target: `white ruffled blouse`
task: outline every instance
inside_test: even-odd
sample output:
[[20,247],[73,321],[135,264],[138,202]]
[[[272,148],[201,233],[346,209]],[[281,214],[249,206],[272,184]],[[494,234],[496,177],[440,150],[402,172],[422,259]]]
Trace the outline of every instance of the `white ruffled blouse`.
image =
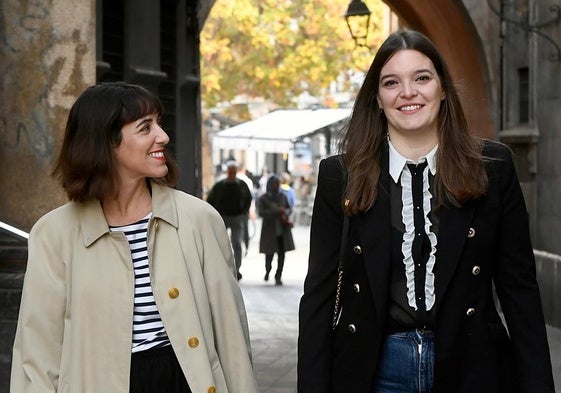
[[425,305],[427,311],[431,310],[435,302],[434,273],[433,274],[437,241],[437,237],[431,230],[432,224],[429,218],[429,214],[431,209],[431,201],[432,195],[429,189],[429,169],[433,176],[436,172],[436,154],[438,146],[435,146],[426,156],[420,157],[417,163],[402,156],[389,141],[389,164],[390,174],[394,182],[401,185],[402,191],[402,221],[405,227],[405,232],[403,236],[402,251],[404,258],[405,272],[406,276],[408,304],[416,310],[418,308],[415,296],[415,282],[414,278],[415,268],[412,253],[413,240],[415,236],[414,215],[414,211],[412,189],[412,177],[407,164],[416,164],[427,161],[427,165],[423,172],[423,209],[425,225],[425,231],[431,244],[431,248],[428,260],[426,264],[425,289]]

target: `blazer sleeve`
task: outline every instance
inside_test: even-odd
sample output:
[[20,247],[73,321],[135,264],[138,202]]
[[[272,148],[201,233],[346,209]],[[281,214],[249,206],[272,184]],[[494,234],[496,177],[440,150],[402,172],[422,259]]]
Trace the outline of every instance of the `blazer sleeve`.
[[32,229],[28,242],[28,259],[22,294],[19,316],[13,350],[12,361],[10,391],[14,393],[35,392],[58,392],[59,365],[62,353],[62,348],[66,300],[65,295],[65,267],[60,252],[60,242],[53,238],[58,231],[53,230],[54,225],[50,225],[43,217]]
[[536,275],[535,261],[529,233],[528,215],[520,185],[509,150],[505,147],[498,145],[493,156],[498,156],[499,160],[493,160],[492,164],[496,169],[490,178],[500,189],[502,210],[499,237],[497,268],[494,282],[511,338],[515,358],[516,370],[521,388],[521,392],[527,393],[546,392],[554,392],[551,362],[540,295]]
[[339,156],[334,156],[321,161],[319,166],[318,181],[313,210],[311,226],[309,263],[307,275],[304,284],[304,292],[300,302],[299,315],[299,324],[297,381],[298,393],[326,393],[330,391],[330,380],[332,356],[333,336],[331,328],[337,281],[337,267],[343,219],[342,200],[343,174]]

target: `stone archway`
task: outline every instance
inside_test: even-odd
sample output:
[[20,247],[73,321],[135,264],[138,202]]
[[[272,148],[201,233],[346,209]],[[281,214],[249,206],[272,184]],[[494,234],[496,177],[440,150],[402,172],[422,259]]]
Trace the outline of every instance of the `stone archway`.
[[495,124],[491,114],[495,106],[492,99],[486,63],[480,40],[472,21],[461,1],[439,0],[424,1],[412,0],[385,0],[386,4],[411,28],[422,32],[432,39],[441,51],[449,66],[453,77],[457,83],[462,97],[462,102],[468,122],[473,133],[486,138],[495,139]]

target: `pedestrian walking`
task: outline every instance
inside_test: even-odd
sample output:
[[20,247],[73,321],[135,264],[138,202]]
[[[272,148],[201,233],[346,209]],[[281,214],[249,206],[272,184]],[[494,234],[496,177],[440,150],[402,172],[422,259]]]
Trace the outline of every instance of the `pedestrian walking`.
[[286,195],[280,191],[280,179],[276,174],[272,174],[267,181],[266,192],[258,200],[258,209],[259,215],[263,218],[262,222],[259,251],[265,255],[265,273],[264,280],[268,282],[270,273],[272,269],[272,262],[275,252],[277,255],[277,268],[275,274],[275,285],[282,285],[282,274],[284,266],[285,257],[285,253],[295,249],[294,241],[292,235],[292,224],[289,218],[291,209]]
[[[405,29],[389,36],[378,50],[357,97],[350,120],[341,141],[341,154],[321,161],[312,219],[309,264],[299,311],[298,392],[303,393],[462,393],[554,393],[552,370],[524,199],[509,148],[499,143],[477,138],[470,133],[449,70],[434,44],[421,33]],[[506,328],[497,309],[494,288],[506,322]]]
[[202,392],[257,393],[252,367],[248,328],[242,296],[236,279],[234,261],[226,230],[218,213],[199,199],[172,188],[178,176],[177,166],[165,151],[169,138],[159,124],[163,109],[158,98],[140,86],[117,82],[90,87],[79,97],[70,110],[61,151],[53,172],[71,201],[41,217],[31,230],[28,246],[29,253],[12,359],[10,392]]
[[242,262],[242,244],[244,236],[244,224],[248,217],[250,208],[252,201],[252,194],[245,182],[237,177],[237,172],[238,164],[233,160],[229,160],[227,164],[226,178],[216,182],[209,192],[206,200],[219,212],[223,219],[226,227],[230,230],[230,235],[231,243],[233,248],[238,280],[242,278],[240,270]]

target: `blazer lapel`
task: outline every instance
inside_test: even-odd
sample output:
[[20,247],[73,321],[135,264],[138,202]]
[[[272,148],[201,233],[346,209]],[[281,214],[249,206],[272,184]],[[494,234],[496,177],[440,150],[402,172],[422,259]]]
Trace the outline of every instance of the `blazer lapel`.
[[440,212],[440,223],[435,268],[434,266],[435,282],[436,309],[442,299],[458,265],[462,254],[475,209],[475,204],[470,202],[462,207],[443,208]]
[[377,199],[374,205],[366,212],[358,217],[358,232],[360,236],[360,242],[364,254],[365,268],[370,287],[373,295],[378,320],[384,320],[385,316],[388,293],[390,273],[391,255],[391,235],[390,196],[389,192],[390,188],[390,178],[388,168],[388,151],[386,149],[382,159]]

